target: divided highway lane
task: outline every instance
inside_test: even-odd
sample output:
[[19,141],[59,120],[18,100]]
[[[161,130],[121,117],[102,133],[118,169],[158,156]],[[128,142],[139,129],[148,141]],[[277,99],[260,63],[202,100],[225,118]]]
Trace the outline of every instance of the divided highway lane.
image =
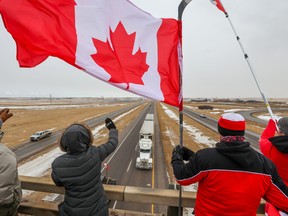
[[[139,132],[148,111],[149,106],[146,106],[144,110],[139,114],[139,116],[132,121],[119,136],[119,143],[117,148],[115,152],[103,163],[108,163],[110,168],[108,174],[109,178],[110,177],[117,180],[117,185],[138,186],[147,186],[151,181],[151,170],[143,170],[145,173],[145,175],[141,175],[141,170],[137,170],[135,167],[135,162],[137,155],[137,147],[139,136]],[[119,202],[115,201],[110,201],[109,208],[117,209],[134,210],[149,212],[152,210],[148,206],[144,204]],[[102,167],[103,174],[107,173]]]
[[[108,175],[108,176],[113,178],[117,180],[117,185],[137,186],[144,187],[152,188],[156,187],[159,188],[167,188],[166,186],[168,183],[166,169],[164,160],[163,151],[159,143],[159,137],[156,135],[155,141],[153,145],[153,160],[154,158],[153,164],[154,166],[152,170],[143,170],[135,168],[136,158],[138,155],[138,148],[137,148],[139,137],[139,132],[144,120],[147,113],[154,113],[154,121],[156,116],[154,112],[155,108],[153,104],[153,106],[147,106],[134,121],[129,124],[122,133],[119,140],[119,146],[116,151],[117,151],[112,157],[108,159],[110,169]],[[128,210],[135,211],[156,213],[157,212],[165,212],[166,207],[160,206],[156,206],[149,204],[145,204],[122,202],[110,201],[109,208]],[[156,132],[159,136],[159,133],[158,124],[156,126]],[[103,169],[103,175],[107,172]]]
[[[218,132],[217,120],[214,119],[208,116],[205,118],[201,118],[199,113],[193,111],[187,108],[184,108],[183,113],[188,116],[194,120],[216,132]],[[260,153],[258,141],[260,136],[259,134],[246,130],[245,133],[245,135],[246,141],[250,142],[251,146]]]
[[[62,134],[63,130],[59,130],[61,131],[56,131],[51,134],[53,135],[49,137],[41,140],[37,142],[31,142],[29,141],[17,146],[17,148],[13,148],[12,150],[16,155],[18,161],[20,161],[33,155],[44,150],[45,149],[52,146],[52,145],[56,145],[61,134]],[[86,121],[85,122],[86,124],[92,128],[99,124],[104,124],[104,120],[108,117],[113,118],[126,112],[142,104],[143,102],[139,103],[136,103],[131,105],[127,107],[122,108],[114,112],[103,115],[99,117],[93,118]]]

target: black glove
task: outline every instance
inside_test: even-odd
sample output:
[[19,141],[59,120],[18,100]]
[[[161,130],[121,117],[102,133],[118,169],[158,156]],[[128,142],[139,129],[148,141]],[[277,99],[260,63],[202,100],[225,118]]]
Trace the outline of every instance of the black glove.
[[110,130],[111,129],[116,129],[116,127],[114,123],[110,118],[106,118],[105,120],[105,124],[106,128]]
[[181,150],[181,154],[183,158],[183,160],[188,161],[190,157],[194,155],[194,152],[186,147],[184,145]]
[[180,145],[178,145],[173,149],[171,163],[172,164],[176,161],[183,161],[183,158],[181,154],[180,153],[181,149]]
[[194,153],[193,151],[184,146],[182,147],[179,145],[178,145],[173,149],[172,158],[173,160],[173,154],[176,159],[178,157],[180,160],[179,156],[181,156],[181,160],[185,160],[185,161],[189,160],[189,159]]

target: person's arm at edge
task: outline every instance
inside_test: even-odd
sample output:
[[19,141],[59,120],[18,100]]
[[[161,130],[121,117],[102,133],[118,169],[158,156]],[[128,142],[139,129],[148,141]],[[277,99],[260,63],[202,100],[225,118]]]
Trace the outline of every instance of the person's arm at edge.
[[276,169],[275,165],[271,165],[273,166],[272,181],[272,182],[270,185],[268,190],[263,198],[270,203],[282,211],[288,214],[288,188],[280,177]]
[[259,146],[261,151],[264,155],[268,155],[269,151],[270,148],[272,144],[271,143],[268,139],[274,136],[276,131],[276,125],[274,120],[270,119],[266,127],[263,131],[260,137],[259,142]]
[[98,147],[100,152],[100,160],[102,161],[113,152],[116,148],[118,144],[118,130],[113,128],[109,130],[109,138],[107,143],[103,144]]
[[181,185],[185,185],[184,186],[192,184],[199,181],[201,179],[201,175],[199,175],[200,171],[200,169],[197,160],[197,153],[194,154],[194,155],[189,158],[189,162],[188,163],[184,163],[183,159],[181,156],[177,155],[172,156],[172,159],[171,164],[173,168],[173,172],[177,182]]

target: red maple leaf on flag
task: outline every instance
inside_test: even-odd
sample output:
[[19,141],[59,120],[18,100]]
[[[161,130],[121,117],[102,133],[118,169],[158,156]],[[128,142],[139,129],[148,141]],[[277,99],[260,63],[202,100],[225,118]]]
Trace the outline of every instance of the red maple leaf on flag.
[[135,40],[136,32],[132,33],[129,35],[126,31],[122,23],[120,21],[113,33],[110,27],[110,43],[108,39],[104,42],[95,38],[92,38],[94,45],[97,49],[97,53],[91,55],[94,61],[100,66],[105,69],[105,71],[111,75],[111,78],[107,81],[115,83],[127,83],[126,89],[129,89],[129,83],[139,84],[144,85],[142,78],[144,74],[148,69],[149,67],[146,63],[146,58],[147,52],[142,52],[140,48],[138,50],[135,54],[132,54]]

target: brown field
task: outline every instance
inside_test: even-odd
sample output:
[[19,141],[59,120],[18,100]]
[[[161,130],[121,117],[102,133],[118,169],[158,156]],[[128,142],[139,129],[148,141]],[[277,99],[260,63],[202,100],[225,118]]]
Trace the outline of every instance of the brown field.
[[[118,103],[117,106],[112,106],[108,104],[104,104],[100,106],[92,107],[93,103],[90,107],[84,107],[49,109],[38,110],[24,109],[11,109],[12,114],[13,112],[13,117],[3,124],[2,130],[5,131],[5,135],[3,138],[2,143],[6,144],[10,148],[29,140],[29,137],[34,133],[38,131],[49,129],[53,131],[61,130],[65,128],[71,124],[76,122],[80,122],[88,119],[112,112],[120,108]],[[126,106],[130,104],[120,104],[120,106]]]

